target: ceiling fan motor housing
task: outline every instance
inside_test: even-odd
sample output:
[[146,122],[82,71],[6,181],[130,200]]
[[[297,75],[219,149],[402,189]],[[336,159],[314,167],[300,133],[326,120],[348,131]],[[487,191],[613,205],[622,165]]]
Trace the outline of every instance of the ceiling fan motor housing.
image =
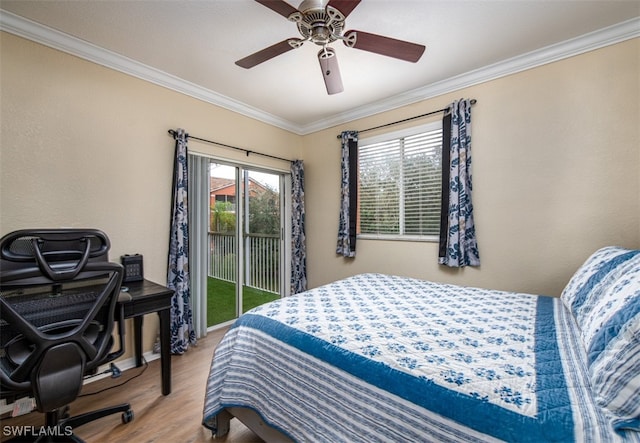
[[296,22],[299,31],[303,38],[309,40],[318,45],[323,46],[335,41],[343,35],[345,18],[340,11],[327,5],[327,0],[304,0],[298,9],[299,13],[292,14],[289,19]]

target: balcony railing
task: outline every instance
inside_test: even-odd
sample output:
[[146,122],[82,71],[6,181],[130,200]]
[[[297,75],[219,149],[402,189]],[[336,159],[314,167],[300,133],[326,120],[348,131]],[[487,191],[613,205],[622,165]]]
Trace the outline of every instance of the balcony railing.
[[209,276],[223,280],[234,282],[237,280],[236,271],[236,239],[235,235],[231,235],[209,232],[208,236],[209,242]]
[[[280,293],[280,283],[279,279],[280,273],[279,262],[280,253],[279,249],[280,241],[277,235],[250,234],[246,237],[245,250],[245,276],[244,281],[245,285],[262,290],[275,293]],[[232,234],[209,232],[209,276],[215,278],[233,282],[237,281],[236,252],[236,237]]]

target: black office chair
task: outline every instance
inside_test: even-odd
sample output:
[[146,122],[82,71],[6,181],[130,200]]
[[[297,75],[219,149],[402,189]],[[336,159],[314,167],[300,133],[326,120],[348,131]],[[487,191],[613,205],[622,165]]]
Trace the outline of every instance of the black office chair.
[[[37,410],[46,414],[45,428],[38,432],[39,441],[60,441],[60,435],[71,441],[83,441],[70,432],[73,428],[102,417],[121,412],[123,423],[133,420],[133,413],[128,403],[73,417],[68,416],[68,405],[79,396],[85,375],[95,374],[99,367],[122,355],[124,351],[123,309],[116,310],[123,274],[122,265],[108,262],[109,239],[102,231],[87,229],[39,229],[17,231],[6,235],[0,241],[0,382],[2,397],[15,399],[28,395],[34,397]],[[116,320],[119,326],[119,349],[111,353],[114,340],[112,333]]]

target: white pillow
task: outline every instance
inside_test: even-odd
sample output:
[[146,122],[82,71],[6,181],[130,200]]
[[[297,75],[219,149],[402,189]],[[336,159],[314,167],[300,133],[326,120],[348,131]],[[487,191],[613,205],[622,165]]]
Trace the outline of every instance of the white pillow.
[[640,250],[626,250],[619,248],[605,248],[595,253],[585,264],[585,269],[574,276],[563,294],[576,319],[587,354],[587,362],[593,391],[597,402],[617,416],[614,426],[618,429],[629,429],[640,430]]
[[561,298],[564,304],[573,315],[578,325],[582,330],[583,323],[589,318],[594,305],[602,297],[602,293],[608,289],[626,270],[629,266],[628,261],[633,259],[640,251],[632,250],[613,246],[609,246],[600,249],[591,255],[575,273],[561,294]]

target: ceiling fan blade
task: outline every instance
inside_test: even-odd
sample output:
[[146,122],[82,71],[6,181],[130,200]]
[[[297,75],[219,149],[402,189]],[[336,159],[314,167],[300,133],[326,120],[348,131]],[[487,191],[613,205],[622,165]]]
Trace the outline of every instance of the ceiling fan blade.
[[417,62],[425,51],[425,46],[418,44],[360,31],[350,30],[344,33],[345,40],[343,40],[346,46],[391,57],[411,62]]
[[286,18],[288,18],[291,14],[300,12],[297,9],[282,0],[254,0],[257,2],[267,7]]
[[344,91],[337,59],[335,52],[331,47],[325,47],[318,54],[318,58],[320,65],[327,92],[330,95],[342,92]]
[[332,7],[336,9],[342,13],[346,18],[360,2],[362,0],[330,0],[327,5]]
[[248,69],[286,52],[290,50],[295,49],[302,45],[303,40],[295,38],[291,38],[280,42],[246,57],[235,62],[236,65]]

